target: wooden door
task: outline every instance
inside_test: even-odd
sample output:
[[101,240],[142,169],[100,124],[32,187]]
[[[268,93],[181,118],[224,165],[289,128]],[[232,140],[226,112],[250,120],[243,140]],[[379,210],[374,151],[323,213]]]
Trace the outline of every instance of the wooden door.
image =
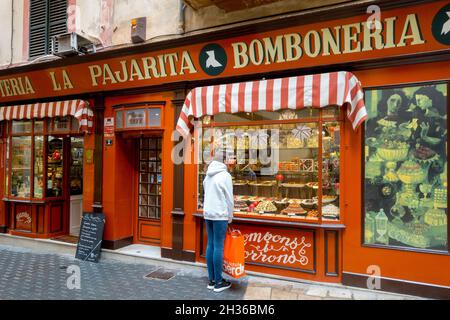
[[137,242],[160,245],[161,233],[161,196],[162,168],[162,137],[146,137],[139,139],[138,163],[137,178],[137,223]]

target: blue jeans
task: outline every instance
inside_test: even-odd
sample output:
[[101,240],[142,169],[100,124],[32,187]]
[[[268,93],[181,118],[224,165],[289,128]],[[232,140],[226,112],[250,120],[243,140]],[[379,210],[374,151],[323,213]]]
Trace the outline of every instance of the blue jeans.
[[222,275],[224,244],[228,222],[224,220],[217,221],[205,219],[207,234],[207,243],[206,256],[208,273],[210,281],[215,281],[216,283],[220,283],[223,280]]

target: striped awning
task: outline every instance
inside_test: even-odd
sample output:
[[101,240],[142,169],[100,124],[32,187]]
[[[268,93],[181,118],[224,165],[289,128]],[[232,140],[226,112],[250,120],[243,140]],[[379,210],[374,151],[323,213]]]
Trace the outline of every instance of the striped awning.
[[91,133],[93,125],[93,112],[89,106],[89,102],[82,100],[67,100],[65,101],[48,102],[31,104],[0,107],[0,121],[7,120],[41,119],[47,117],[51,118],[56,117],[73,116],[79,121],[79,131],[85,133]]
[[185,100],[177,125],[177,131],[184,136],[188,135],[193,127],[193,119],[208,115],[213,115],[224,112],[229,113],[265,111],[275,111],[285,109],[301,109],[307,107],[319,108],[332,105],[341,106],[348,105],[347,116],[351,122],[354,129],[358,128],[367,118],[367,114],[364,102],[363,92],[359,80],[350,72],[341,71],[337,72],[284,78],[202,87],[198,87],[190,91]]

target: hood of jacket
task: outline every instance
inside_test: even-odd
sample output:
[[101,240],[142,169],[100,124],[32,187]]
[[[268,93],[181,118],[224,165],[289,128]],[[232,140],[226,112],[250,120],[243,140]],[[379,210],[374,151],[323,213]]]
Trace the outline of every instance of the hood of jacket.
[[211,177],[221,172],[227,171],[227,166],[223,163],[217,161],[212,161],[209,165],[206,174]]

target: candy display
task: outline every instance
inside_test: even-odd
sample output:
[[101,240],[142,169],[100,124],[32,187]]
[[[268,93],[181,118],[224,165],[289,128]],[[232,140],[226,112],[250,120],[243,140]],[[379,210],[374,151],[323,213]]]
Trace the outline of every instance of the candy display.
[[255,211],[258,212],[277,212],[277,209],[275,205],[270,201],[262,201],[255,207]]
[[332,204],[329,204],[322,207],[322,214],[324,218],[333,219],[337,219],[339,216],[340,211],[338,207],[336,205]]
[[[340,123],[328,120],[322,124],[323,151],[319,154],[319,124],[316,119],[309,122],[296,123],[292,122],[273,125],[236,125],[224,128],[223,121],[220,127],[214,127],[214,117],[210,123],[213,128],[208,139],[199,139],[200,143],[199,150],[214,151],[208,149],[211,145],[215,148],[226,146],[228,151],[232,151],[236,157],[236,163],[228,168],[232,177],[235,200],[234,210],[236,214],[262,218],[297,219],[305,219],[309,213],[309,219],[318,219],[319,208],[333,202],[335,208],[329,208],[327,212],[329,219],[339,219],[339,195]],[[287,111],[281,113],[280,120],[293,120],[297,118],[298,111]],[[207,169],[207,165],[199,165],[199,191]],[[322,177],[322,203],[318,204],[317,198],[319,191],[319,176]],[[322,161],[322,173],[319,175],[318,169],[319,161]],[[200,193],[198,200],[200,210],[203,199]],[[337,115],[334,111],[329,117]]]
[[242,201],[235,201],[234,204],[234,210],[237,211],[248,211],[248,206],[246,202],[247,201],[240,200]]
[[308,212],[300,206],[298,203],[291,203],[287,208],[281,211],[281,213],[289,216],[292,215],[304,215]]

